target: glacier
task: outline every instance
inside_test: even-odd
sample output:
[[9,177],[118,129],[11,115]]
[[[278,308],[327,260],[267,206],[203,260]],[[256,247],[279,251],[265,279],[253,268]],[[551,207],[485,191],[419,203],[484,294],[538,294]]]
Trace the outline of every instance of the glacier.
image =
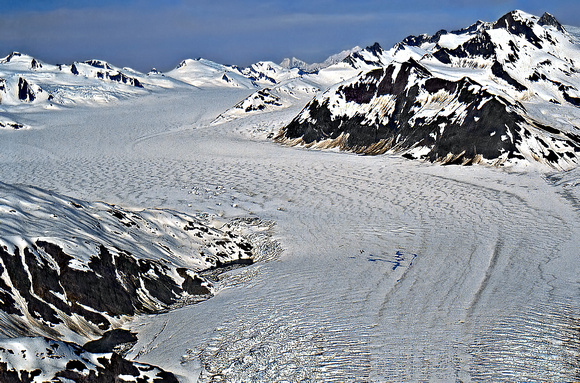
[[[0,241],[11,254],[25,232],[31,239],[65,237],[58,246],[74,250],[73,236],[98,243],[95,232],[75,233],[73,221],[102,220],[119,233],[130,228],[108,210],[135,221],[154,215],[168,247],[181,249],[182,225],[170,226],[174,216],[225,232],[234,222],[243,226],[245,237],[261,251],[252,264],[217,274],[201,274],[211,285],[213,297],[196,303],[108,320],[136,334],[137,340],[123,356],[137,376],[170,372],[181,382],[304,381],[350,382],[371,381],[569,381],[580,379],[580,301],[578,297],[580,218],[580,169],[574,165],[562,171],[535,161],[503,167],[447,165],[407,159],[396,152],[372,157],[330,148],[280,145],[271,138],[304,113],[307,103],[389,64],[393,55],[376,48],[349,52],[351,58],[304,74],[265,61],[251,70],[191,59],[169,73],[142,74],[95,60],[77,65],[78,75],[44,63],[32,69],[32,58],[15,55],[0,71],[8,80],[0,112],[0,121],[22,124],[23,128],[0,128]],[[103,331],[93,326],[80,333],[61,331],[61,339],[21,338],[16,330],[0,340],[0,347],[29,355],[58,347],[68,359],[42,360],[42,378],[61,370],[64,361],[80,360],[77,345],[96,339]],[[575,106],[540,103],[537,98],[524,106],[544,122],[554,117],[574,133]],[[146,252],[133,243],[128,251],[187,267],[186,251],[175,256],[152,244],[148,233],[128,232],[142,241]],[[487,87],[509,100],[521,96],[519,90],[488,78]],[[0,350],[1,361],[21,370],[32,368],[33,361]],[[113,353],[97,356],[85,353],[87,372],[112,363]],[[18,77],[26,78],[36,98],[18,99]],[[109,246],[129,246],[124,236],[110,232],[105,237]],[[113,80],[118,73],[138,80],[142,87]],[[77,267],[91,257],[92,243],[78,255]],[[453,79],[469,70],[458,66],[446,75]],[[444,36],[446,50],[464,41]],[[445,76],[445,66],[432,64],[435,74]],[[19,220],[12,210],[30,215]],[[404,55],[420,52],[411,46]],[[76,214],[76,204],[88,215]],[[545,93],[558,90],[546,84]]]

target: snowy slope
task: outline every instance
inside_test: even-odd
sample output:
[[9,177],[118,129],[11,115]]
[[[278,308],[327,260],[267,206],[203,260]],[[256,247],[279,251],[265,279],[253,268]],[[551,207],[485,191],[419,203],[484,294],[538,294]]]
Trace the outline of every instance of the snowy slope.
[[[313,73],[307,73],[297,68],[287,68],[269,61],[261,61],[244,68],[219,64],[202,58],[184,60],[174,69],[164,74],[154,69],[146,75],[130,68],[119,68],[105,61],[95,59],[69,64],[48,64],[25,54],[14,52],[0,60],[0,128],[16,130],[30,126],[21,120],[22,113],[33,113],[47,109],[51,110],[83,105],[100,106],[123,100],[171,90],[179,91],[189,86],[210,90],[218,90],[222,88],[244,89],[258,92],[263,88],[272,88],[275,94],[283,99],[282,105],[286,107],[297,104],[301,107],[305,104],[306,98],[311,98],[320,88],[324,88],[355,75],[360,69],[344,63],[336,63],[348,55],[361,49],[357,48],[331,57],[318,67],[323,70]],[[236,109],[241,105],[234,105],[232,109],[236,115]],[[255,94],[248,97],[260,98]]]
[[34,338],[21,338],[17,338],[0,340],[0,381],[20,383],[63,382],[136,382],[178,383],[174,375],[156,367],[140,363],[130,362],[115,353],[95,354],[87,352],[75,344],[38,337]]
[[103,203],[89,203],[30,187],[14,186],[0,183],[0,293],[2,300],[1,332],[5,335],[38,334],[60,339],[89,339],[136,314],[157,312],[207,299],[212,293],[212,283],[199,274],[203,270],[221,268],[227,265],[252,263],[253,253],[252,245],[242,237],[234,225],[222,231],[187,215],[165,210],[151,210],[131,211]]
[[[567,76],[566,55],[557,59],[552,70],[537,66],[538,81],[509,71],[540,53],[524,32],[492,44],[518,44],[519,59],[510,64],[496,46],[487,59],[466,46],[495,23],[477,23],[475,27],[386,51],[375,47],[317,72],[282,79],[286,72],[273,71],[281,83],[256,82],[234,67],[226,67],[242,86],[220,81],[221,70],[200,69],[207,77],[196,86],[158,72],[142,76],[122,68],[122,72],[142,82],[143,88],[110,79],[116,69],[103,62],[82,65],[86,74],[78,75],[29,59],[5,73],[21,73],[28,85],[22,85],[24,99],[1,105],[3,120],[16,122],[22,114],[34,129],[0,128],[0,201],[0,329],[14,340],[0,340],[0,380],[34,377],[37,381],[78,379],[93,372],[105,381],[173,381],[159,369],[173,372],[180,382],[246,381],[575,381],[580,371],[578,329],[578,240],[580,236],[579,167],[560,173],[553,169],[575,166],[575,106],[564,97],[574,97],[575,75]],[[477,167],[441,167],[391,156],[364,156],[289,147],[243,135],[254,127],[287,126],[317,88],[331,90],[314,98],[322,107],[304,109],[295,128],[330,137],[311,146],[331,144],[335,132],[369,128],[353,140],[355,152],[382,152],[385,146],[367,146],[375,125],[382,134],[392,121],[404,125],[397,149],[410,158],[435,158],[448,163],[536,162],[546,164],[540,172]],[[82,102],[74,89],[75,107],[46,110],[48,99],[30,100],[28,89],[70,86],[71,81],[85,89],[117,97],[118,103]],[[161,367],[128,362],[111,353],[92,354],[62,340],[84,343],[122,325],[138,335],[127,358]],[[252,240],[261,219],[276,221],[275,236],[285,253],[261,259],[262,248]],[[251,243],[253,266],[222,273],[212,266],[245,257],[244,243]],[[556,25],[542,25],[556,42],[566,44]],[[431,53],[446,47],[452,64],[441,62]],[[47,334],[61,340],[20,337],[26,334]],[[539,18],[531,18],[533,34],[540,37]],[[446,157],[458,145],[463,155]],[[164,207],[138,210],[119,206]],[[562,89],[540,75],[565,84]],[[10,95],[19,94],[18,79]],[[59,191],[48,192],[22,183]],[[547,96],[561,103],[545,102]]]
[[201,58],[197,59],[190,59],[184,60],[174,69],[166,73],[166,76],[170,77],[197,87],[202,87],[206,86],[213,87],[234,87],[252,89],[255,87],[252,80],[242,74],[235,68],[220,64]]
[[262,61],[240,70],[244,75],[252,79],[257,84],[269,86],[297,78],[301,76],[301,71],[296,68],[285,68],[270,61]]
[[301,107],[307,103],[310,99],[320,91],[318,84],[313,83],[300,78],[295,78],[276,84],[271,87],[263,88],[251,94],[232,107],[220,114],[213,123],[221,123],[262,113],[271,112],[297,106]]
[[295,57],[289,58],[285,58],[279,65],[285,68],[292,69],[294,68],[299,69],[304,72],[313,73],[326,68],[333,65],[337,64],[342,61],[347,57],[361,50],[362,49],[357,46],[351,49],[344,50],[336,54],[329,56],[324,62],[320,63],[314,63],[310,64],[306,62]]
[[86,62],[76,62],[70,65],[53,65],[44,63],[39,60],[24,54],[14,52],[0,61],[0,104],[8,106],[21,107],[31,104],[41,107],[48,107],[54,104],[63,105],[70,105],[82,103],[99,103],[146,94],[144,87],[148,84],[155,86],[146,80],[146,76],[130,69],[120,69],[100,60],[90,60]]
[[[193,218],[208,213],[217,224],[240,218],[277,222],[272,231],[284,252],[261,261],[256,253],[254,265],[218,275],[220,281],[211,280],[215,293],[211,299],[158,314],[133,316],[122,324],[139,338],[127,358],[169,370],[182,382],[241,381],[321,381],[326,382],[395,381],[575,381],[580,364],[577,357],[579,297],[578,288],[580,222],[578,198],[579,168],[555,174],[484,167],[436,166],[391,156],[366,156],[289,147],[241,134],[256,126],[280,126],[292,120],[295,107],[275,109],[211,126],[217,115],[246,97],[250,90],[231,87],[199,88],[184,86],[174,90],[166,89],[96,108],[80,105],[57,112],[43,110],[28,116],[31,126],[42,124],[44,128],[0,132],[0,178],[9,184],[23,183],[57,191],[61,199],[44,198],[56,206],[46,219],[69,234],[75,226],[62,224],[66,202],[73,200],[115,230],[145,240],[152,236],[137,234],[107,211],[112,206],[83,201],[105,201],[121,206],[162,207],[164,212],[185,212]],[[3,196],[16,211],[23,210],[13,201],[27,188],[19,187]],[[140,210],[115,208],[141,226]],[[119,244],[124,236],[105,232],[107,241]],[[66,338],[83,345],[86,338],[71,332]],[[32,213],[29,221],[38,226],[41,217]],[[168,231],[177,235],[184,230],[168,227]],[[45,348],[38,348],[40,362]],[[431,67],[431,74],[442,76]]]
[[575,59],[580,59],[580,49],[561,25],[547,13],[540,18],[517,11],[507,14],[494,23],[477,23],[463,30],[451,32],[441,31],[433,36],[411,36],[387,52],[375,45],[348,57],[344,61],[355,68],[381,67],[385,69],[366,71],[346,83],[332,87],[324,94],[314,99],[279,135],[281,142],[340,148],[364,153],[405,152],[407,157],[446,163],[467,163],[482,162],[495,165],[518,162],[539,162],[558,169],[566,169],[580,163],[580,73],[575,67]]

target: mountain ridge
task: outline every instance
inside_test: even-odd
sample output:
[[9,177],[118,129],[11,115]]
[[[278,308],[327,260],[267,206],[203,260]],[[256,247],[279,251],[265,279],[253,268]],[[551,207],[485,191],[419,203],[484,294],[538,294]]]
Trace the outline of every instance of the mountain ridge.
[[[451,164],[485,163],[493,166],[521,163],[540,163],[556,169],[568,169],[580,163],[580,119],[579,100],[580,77],[573,58],[580,57],[580,49],[559,22],[547,13],[540,17],[513,10],[492,23],[478,22],[458,31],[447,32],[442,30],[433,35],[409,36],[387,52],[376,44],[344,59],[352,67],[377,66],[351,80],[334,86],[310,102],[294,120],[279,132],[277,140],[286,144],[322,147],[337,147],[343,150],[369,154],[398,153],[408,158]],[[399,77],[410,67],[422,75]],[[572,124],[563,123],[553,116],[570,115]],[[467,98],[464,92],[470,89],[478,91]],[[471,85],[461,86],[457,84],[466,81]],[[551,111],[539,114],[536,109]],[[435,93],[440,100],[433,102]]]

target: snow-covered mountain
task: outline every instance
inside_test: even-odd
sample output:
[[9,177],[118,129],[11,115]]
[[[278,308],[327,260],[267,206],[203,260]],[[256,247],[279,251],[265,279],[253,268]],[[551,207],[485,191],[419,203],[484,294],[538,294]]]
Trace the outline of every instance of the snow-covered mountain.
[[[462,30],[409,37],[388,51],[376,44],[341,53],[320,64],[259,62],[244,68],[219,64],[205,59],[186,60],[172,71],[142,73],[98,60],[52,65],[16,52],[0,61],[0,144],[0,292],[0,382],[59,382],[372,381],[524,380],[569,381],[578,377],[577,290],[580,166],[578,34],[547,15],[536,17],[516,10],[491,23],[479,22]],[[287,144],[341,149],[364,154],[397,153],[407,158],[451,164],[540,164],[551,172],[511,172],[492,169],[428,166],[390,156],[373,158],[285,148],[264,140],[284,125],[278,140]],[[259,218],[278,223],[275,230]],[[59,190],[53,192],[19,183]]]
[[348,50],[344,50],[336,54],[329,56],[324,62],[320,63],[314,63],[310,64],[306,62],[295,57],[283,59],[280,65],[285,68],[292,69],[294,68],[299,69],[304,72],[313,73],[331,66],[337,64],[342,61],[347,57],[361,50],[361,48],[357,46],[353,48]]
[[[117,68],[106,62],[98,60],[90,60],[83,62],[76,62],[70,65],[57,64],[51,65],[25,54],[14,52],[0,60],[0,104],[22,109],[26,104],[32,104],[36,106],[45,108],[54,105],[68,105],[92,103],[100,103],[145,94],[144,83],[153,84],[142,74],[129,68]],[[160,81],[156,86],[162,85]]]
[[376,67],[381,68],[364,72],[352,80],[334,86],[311,101],[297,117],[281,131],[278,140],[288,143],[322,147],[339,147],[344,150],[366,153],[403,152],[406,157],[423,159],[436,162],[469,164],[482,162],[496,165],[515,162],[540,162],[559,169],[566,169],[580,163],[580,73],[575,64],[580,57],[580,48],[562,26],[549,14],[538,17],[514,10],[493,23],[478,22],[470,27],[454,32],[441,31],[433,36],[410,36],[387,52],[377,44],[347,57],[343,62],[355,68]]
[[16,186],[0,183],[0,293],[1,303],[0,330],[4,336],[40,335],[58,339],[76,340],[80,343],[99,335],[137,314],[159,312],[207,299],[213,292],[212,284],[200,272],[230,265],[253,263],[253,246],[234,225],[215,228],[193,217],[167,210],[150,210],[132,211],[103,203],[89,203],[30,187]]
[[297,78],[301,76],[301,71],[296,68],[287,68],[270,61],[262,61],[240,70],[241,73],[253,80],[258,84],[263,84],[269,86]]
[[251,79],[245,76],[235,67],[223,65],[201,58],[196,59],[190,59],[184,60],[174,69],[166,73],[165,75],[191,85],[199,87],[233,87],[251,89],[255,88],[255,85]]
[[[155,92],[164,92],[191,86],[207,90],[231,89],[252,90],[256,92],[248,97],[254,99],[253,104],[260,101],[260,92],[270,92],[266,88],[285,100],[276,106],[288,107],[298,102],[301,108],[318,91],[357,74],[361,70],[340,62],[345,57],[361,49],[357,47],[328,58],[324,63],[311,65],[308,73],[298,68],[282,66],[270,61],[261,61],[244,68],[220,64],[203,58],[183,60],[176,68],[165,73],[154,69],[146,74],[127,68],[117,67],[105,61],[96,59],[74,62],[70,64],[48,64],[23,53],[13,52],[0,60],[0,129],[18,130],[29,126],[20,120],[20,113],[82,105],[95,106],[129,98],[142,97]],[[238,113],[239,105],[234,105],[231,109],[236,118],[243,117],[245,113]],[[256,110],[266,110],[269,104],[256,105]],[[232,114],[224,111],[223,115]]]
[[272,87],[265,87],[251,94],[236,104],[219,115],[213,123],[221,123],[257,114],[276,111],[292,107],[296,105],[303,106],[315,95],[320,91],[319,85],[306,80],[302,78],[292,78],[288,80],[280,83],[274,83]]

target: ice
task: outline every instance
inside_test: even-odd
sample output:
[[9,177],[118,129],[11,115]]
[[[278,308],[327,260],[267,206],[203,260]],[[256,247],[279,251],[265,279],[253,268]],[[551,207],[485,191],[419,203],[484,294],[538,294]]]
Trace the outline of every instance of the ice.
[[[523,162],[504,169],[481,166],[464,167],[431,165],[388,155],[375,157],[283,146],[266,138],[297,115],[306,97],[286,97],[284,107],[212,123],[255,91],[254,85],[231,68],[202,60],[191,60],[170,74],[194,86],[177,86],[173,80],[152,90],[113,93],[116,102],[94,105],[93,100],[104,93],[102,84],[88,92],[87,100],[56,110],[23,110],[17,118],[33,128],[15,131],[0,128],[0,179],[3,183],[33,185],[86,201],[101,201],[131,209],[169,209],[222,222],[234,219],[258,219],[275,223],[270,227],[275,241],[264,243],[264,256],[251,266],[224,274],[215,284],[216,297],[204,302],[154,316],[141,316],[126,324],[140,339],[127,357],[177,373],[183,382],[236,381],[569,381],[578,380],[580,311],[578,288],[580,221],[580,173],[576,167],[566,172],[552,172],[538,164]],[[577,124],[577,111],[532,101],[525,104],[534,118],[558,114],[562,126]],[[361,72],[342,62],[321,70],[316,80],[321,90]],[[458,79],[475,69],[462,67],[450,68],[431,62],[429,69],[445,78]],[[485,64],[471,62],[485,86],[496,92]],[[3,239],[6,246],[24,246],[11,236]],[[312,85],[314,75],[305,75],[305,85]],[[336,106],[353,113],[345,103]],[[15,197],[0,194],[0,210],[3,199]],[[160,225],[172,226],[172,222],[159,220]],[[411,149],[416,155],[426,148]],[[31,344],[30,350],[46,346]],[[418,49],[400,55],[418,54]],[[380,107],[391,107],[387,99]]]
[[192,214],[208,213],[217,218],[255,217],[276,222],[275,237],[284,251],[281,255],[233,273],[217,286],[217,296],[205,302],[157,316],[141,317],[130,325],[140,339],[129,356],[179,374],[184,381],[206,381],[221,374],[225,380],[397,381],[422,380],[571,380],[577,368],[577,285],[579,222],[576,171],[560,177],[532,169],[501,170],[490,168],[427,165],[390,156],[370,157],[286,147],[249,133],[252,125],[280,126],[297,112],[296,107],[210,126],[219,114],[242,99],[247,91],[228,88],[214,91],[191,88],[158,97],[151,95],[98,108],[78,107],[71,110],[38,112],[25,117],[45,127],[18,132],[0,132],[0,176],[3,182],[31,184],[84,200],[100,200],[124,206],[169,208]]

